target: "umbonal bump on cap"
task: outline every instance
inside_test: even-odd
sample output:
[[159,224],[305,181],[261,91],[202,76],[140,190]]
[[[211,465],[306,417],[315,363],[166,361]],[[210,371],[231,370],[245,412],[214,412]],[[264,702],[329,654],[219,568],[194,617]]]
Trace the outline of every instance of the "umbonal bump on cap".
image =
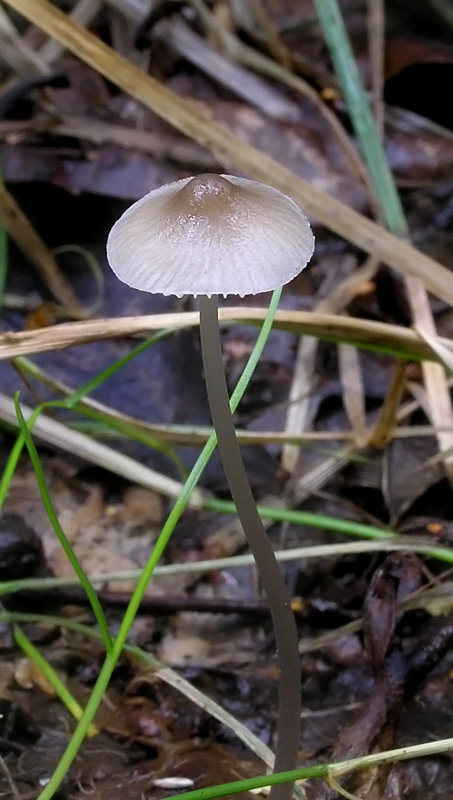
[[168,184],[150,192],[130,207],[113,226],[107,241],[107,256],[111,267],[120,280],[139,290],[167,295],[244,295],[273,290],[294,278],[306,265],[313,253],[314,239],[307,217],[293,200],[275,189],[257,182],[228,175],[204,174]]

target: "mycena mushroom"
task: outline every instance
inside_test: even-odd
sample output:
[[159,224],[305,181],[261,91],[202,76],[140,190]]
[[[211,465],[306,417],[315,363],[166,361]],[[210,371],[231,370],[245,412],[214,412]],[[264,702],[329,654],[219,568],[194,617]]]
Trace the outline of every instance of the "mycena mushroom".
[[[146,292],[180,296],[190,294],[199,298],[201,346],[208,397],[219,449],[232,497],[270,605],[279,659],[280,679],[279,719],[276,744],[275,772],[296,768],[300,733],[300,668],[297,632],[289,596],[272,548],[256,508],[236,438],[223,366],[218,321],[218,295],[236,294],[241,296],[273,290],[290,281],[305,267],[313,252],[314,240],[308,220],[299,207],[289,197],[266,185],[229,175],[204,174],[174,182],[152,191],[129,208],[113,226],[108,239],[107,254],[110,265],[118,278],[130,286]],[[291,796],[292,785],[273,786],[272,797],[282,799]]]

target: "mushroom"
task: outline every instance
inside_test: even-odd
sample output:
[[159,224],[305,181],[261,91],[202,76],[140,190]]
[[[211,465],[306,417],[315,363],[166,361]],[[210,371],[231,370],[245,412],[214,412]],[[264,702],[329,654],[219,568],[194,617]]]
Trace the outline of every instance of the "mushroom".
[[[289,595],[254,501],[236,438],[223,365],[218,320],[218,295],[236,294],[241,296],[273,290],[291,281],[305,266],[313,254],[314,240],[308,220],[293,200],[275,189],[257,182],[229,175],[204,174],[170,183],[152,191],[131,206],[114,225],[108,237],[107,256],[111,267],[119,279],[130,286],[146,292],[180,296],[190,294],[199,297],[201,347],[208,398],[222,462],[234,503],[267,596],[272,616],[279,660],[279,719],[276,742],[275,771],[284,771],[296,768],[300,734],[300,668],[297,633]],[[273,800],[291,797],[292,784],[284,784],[272,788]]]

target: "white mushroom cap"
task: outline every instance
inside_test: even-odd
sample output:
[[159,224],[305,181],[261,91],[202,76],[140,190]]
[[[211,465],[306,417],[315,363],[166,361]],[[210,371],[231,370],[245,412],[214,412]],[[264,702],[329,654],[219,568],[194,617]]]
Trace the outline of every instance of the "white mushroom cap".
[[305,267],[313,253],[314,239],[310,225],[305,215],[293,200],[275,189],[257,182],[228,175],[203,174],[171,183],[152,191],[131,206],[113,226],[107,241],[107,256],[111,267],[119,279],[130,286],[139,290],[167,295],[246,295],[272,290],[290,281]]

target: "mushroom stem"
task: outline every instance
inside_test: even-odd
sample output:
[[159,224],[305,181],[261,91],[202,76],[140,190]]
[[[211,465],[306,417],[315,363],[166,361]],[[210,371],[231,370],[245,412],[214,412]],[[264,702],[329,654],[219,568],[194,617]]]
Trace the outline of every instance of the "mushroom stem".
[[[290,598],[273,550],[259,515],[250,487],[237,440],[232,416],[223,364],[218,321],[218,297],[199,296],[201,345],[206,385],[214,429],[217,435],[219,451],[232,497],[250,549],[254,557],[269,604],[272,617],[279,661],[279,710],[274,771],[278,772],[296,769],[297,765],[300,735],[301,704],[300,689],[300,662],[298,648],[298,636]],[[286,800],[291,797],[293,784],[282,784],[271,788],[271,800]]]

